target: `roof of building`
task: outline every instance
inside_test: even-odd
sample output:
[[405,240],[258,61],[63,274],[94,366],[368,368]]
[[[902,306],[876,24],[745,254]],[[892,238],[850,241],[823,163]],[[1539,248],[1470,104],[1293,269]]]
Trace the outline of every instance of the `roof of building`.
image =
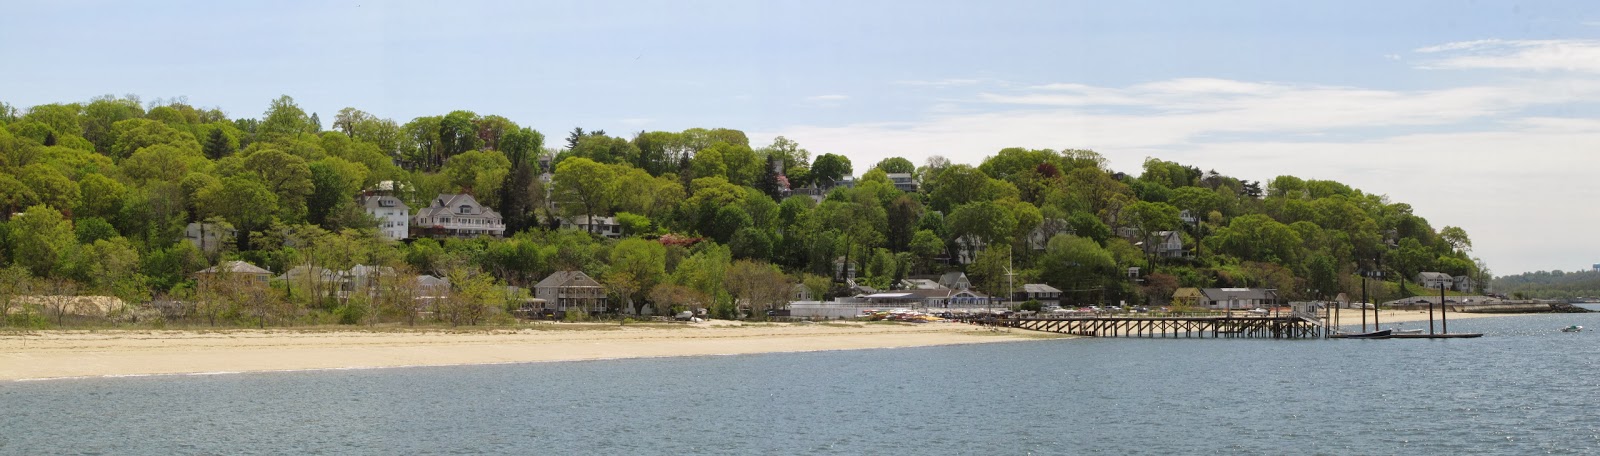
[[416,279],[419,285],[423,287],[449,287],[450,283],[448,279],[446,279],[430,275],[419,275]]
[[1434,272],[1421,272],[1417,275],[1421,278],[1427,280],[1452,280],[1453,278],[1449,275],[1444,273]]
[[453,215],[462,215],[457,209],[464,205],[470,207],[468,215],[479,215],[494,218],[499,218],[500,214],[476,201],[471,194],[441,194],[435,199],[433,204],[418,210],[416,217],[429,217]]
[[581,271],[557,271],[548,276],[535,285],[535,288],[566,287],[599,287],[600,284]]
[[1273,290],[1256,288],[1204,288],[1199,291],[1210,300],[1228,300],[1232,299],[1243,300],[1261,300],[1276,299],[1277,297]]
[[1024,284],[1022,287],[1024,291],[1031,294],[1036,293],[1061,293],[1061,290],[1057,289],[1046,284]]
[[229,261],[198,272],[201,273],[215,274],[224,271],[232,273],[247,274],[266,274],[270,276],[271,272],[267,270],[243,261]]
[[[401,199],[388,195],[369,195],[361,198],[360,203],[362,207],[367,209],[392,208],[403,210],[409,212],[409,206],[405,204]],[[380,204],[386,200],[391,204],[387,206]]]
[[917,278],[918,279],[903,279],[901,282],[902,286],[909,289],[934,289],[945,288],[938,282],[934,280]]
[[[951,287],[959,281],[966,279],[966,275],[962,272],[947,272],[949,273],[942,274],[939,279],[939,283],[947,287]],[[968,281],[969,285],[970,281]]]

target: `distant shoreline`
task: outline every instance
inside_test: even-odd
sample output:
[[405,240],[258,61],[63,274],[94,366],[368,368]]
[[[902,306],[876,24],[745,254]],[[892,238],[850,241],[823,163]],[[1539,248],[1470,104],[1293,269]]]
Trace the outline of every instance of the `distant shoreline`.
[[0,381],[294,371],[503,364],[567,361],[799,352],[912,347],[1035,340],[1065,336],[1017,330],[998,332],[962,323],[890,324],[837,323],[819,324],[745,324],[719,322],[711,324],[683,325],[538,324],[534,329],[494,329],[362,331],[229,330],[221,331],[48,331],[0,333]]

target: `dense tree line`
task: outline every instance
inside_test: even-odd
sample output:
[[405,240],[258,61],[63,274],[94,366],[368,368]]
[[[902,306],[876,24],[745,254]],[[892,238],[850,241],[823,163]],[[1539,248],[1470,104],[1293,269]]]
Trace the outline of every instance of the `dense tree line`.
[[[104,96],[85,103],[47,104],[22,110],[0,103],[0,275],[0,299],[39,293],[45,283],[71,284],[74,293],[115,295],[131,303],[224,301],[213,316],[232,323],[415,321],[397,306],[383,307],[379,293],[337,298],[314,280],[286,280],[262,290],[225,291],[196,281],[195,271],[238,258],[280,273],[299,267],[341,270],[361,263],[450,278],[461,302],[512,304],[502,285],[527,288],[555,270],[583,270],[606,284],[615,309],[708,307],[733,316],[736,302],[753,311],[780,305],[791,284],[804,284],[820,297],[847,293],[841,271],[854,269],[856,283],[886,290],[908,276],[964,270],[982,291],[1003,296],[1011,284],[1046,282],[1066,291],[1068,303],[1166,301],[1177,287],[1244,286],[1272,288],[1293,299],[1327,298],[1353,288],[1358,271],[1378,270],[1402,281],[1423,270],[1478,276],[1488,271],[1468,254],[1471,241],[1459,227],[1433,228],[1406,205],[1335,182],[1280,176],[1263,185],[1151,157],[1137,175],[1113,171],[1093,150],[1003,148],[976,165],[952,163],[943,157],[889,158],[861,170],[844,155],[811,153],[786,137],[755,147],[742,131],[722,128],[637,132],[625,137],[575,127],[560,143],[504,117],[461,111],[398,122],[348,107],[335,114],[328,130],[287,96],[272,100],[259,118],[237,118],[177,101]],[[392,181],[400,199],[419,208],[441,193],[468,192],[505,216],[506,237],[386,242],[353,197],[383,181]],[[226,248],[209,254],[179,239],[190,222],[209,222],[238,232]],[[622,241],[557,227],[558,217],[613,216],[624,229]],[[1177,232],[1186,248],[1181,255],[1159,255],[1147,247],[1166,231]],[[888,174],[910,174],[920,188],[907,192],[895,187]],[[450,313],[453,325],[483,322],[469,313]],[[797,190],[819,188],[820,202]]]
[[1541,299],[1557,299],[1600,298],[1600,271],[1579,271],[1565,272],[1561,270],[1531,272],[1495,278],[1493,282],[1493,287],[1496,293],[1518,298]]

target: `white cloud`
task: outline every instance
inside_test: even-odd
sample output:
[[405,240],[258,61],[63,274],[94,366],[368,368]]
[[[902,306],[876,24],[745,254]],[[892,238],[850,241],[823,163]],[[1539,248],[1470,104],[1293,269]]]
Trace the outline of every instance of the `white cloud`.
[[1439,54],[1438,58],[1419,63],[1417,68],[1430,69],[1493,69],[1539,71],[1600,72],[1600,40],[1506,40],[1491,39],[1449,43],[1416,49],[1415,52],[1423,54]]

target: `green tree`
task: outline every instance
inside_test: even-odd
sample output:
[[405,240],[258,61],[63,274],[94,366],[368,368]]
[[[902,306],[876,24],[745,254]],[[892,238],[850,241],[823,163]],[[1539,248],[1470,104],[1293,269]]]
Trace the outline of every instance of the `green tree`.
[[205,215],[223,217],[240,230],[237,240],[240,250],[249,250],[249,232],[264,229],[278,211],[278,197],[263,183],[248,175],[224,177],[219,187],[204,189],[199,197]]
[[811,180],[821,186],[826,186],[852,175],[852,167],[849,159],[840,155],[830,154],[823,154],[818,156],[809,168]]
[[20,217],[15,217],[11,222],[11,256],[14,263],[27,268],[35,275],[41,277],[60,277],[71,271],[77,265],[78,245],[71,222],[65,219],[59,211],[43,205],[37,205],[28,208]]
[[615,176],[614,169],[586,158],[578,157],[562,161],[557,167],[552,180],[554,196],[561,205],[563,213],[568,216],[582,216],[595,217],[604,215],[609,209],[614,198],[614,192],[610,182]]
[[607,271],[603,276],[605,282],[618,284],[619,288],[614,290],[630,308],[633,314],[641,314],[652,289],[666,278],[666,248],[659,242],[635,238],[624,239],[611,249]]
[[[285,220],[292,221],[303,220],[306,212],[306,199],[314,189],[310,168],[306,160],[300,157],[286,153],[274,148],[266,148],[250,154],[244,159],[243,168],[256,178],[274,195],[279,216]],[[241,227],[251,225],[234,222]]]
[[313,133],[311,119],[295,102],[291,96],[283,95],[272,101],[256,131],[258,137],[265,141],[269,141],[296,136],[303,133]]
[[915,172],[915,166],[910,160],[900,157],[889,157],[878,162],[874,167],[887,173],[904,173],[909,174]]

